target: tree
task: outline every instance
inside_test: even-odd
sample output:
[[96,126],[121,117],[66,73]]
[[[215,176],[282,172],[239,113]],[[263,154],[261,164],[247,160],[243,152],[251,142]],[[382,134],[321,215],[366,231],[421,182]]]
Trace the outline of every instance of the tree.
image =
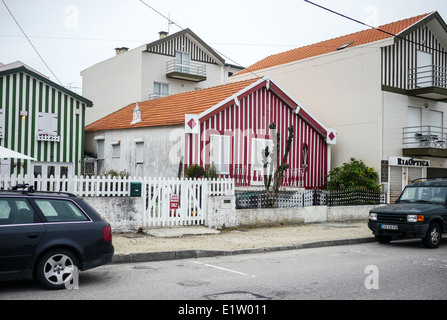
[[[290,150],[293,139],[293,133],[294,129],[292,125],[288,129],[289,136],[286,143],[286,147],[284,155],[283,155],[281,164],[278,163],[278,158],[280,147],[280,133],[277,132],[275,123],[273,123],[268,126],[272,132],[273,139],[273,143],[274,143],[272,152],[270,152],[268,145],[262,152],[263,163],[264,171],[264,183],[267,193],[272,201],[271,205],[272,207],[277,196],[283,180],[285,170],[289,169],[289,164],[287,164],[287,160]],[[267,174],[268,163],[268,159],[269,155],[271,159],[269,174]],[[272,192],[270,192],[270,188],[272,181],[273,177],[273,185]],[[274,170],[274,175],[272,176],[273,168]]]
[[327,189],[332,190],[342,190],[354,188],[358,187],[362,187],[371,190],[380,191],[380,185],[376,183],[378,177],[378,173],[372,168],[367,167],[362,160],[358,160],[352,157],[350,163],[344,163],[342,167],[335,168],[329,172]]

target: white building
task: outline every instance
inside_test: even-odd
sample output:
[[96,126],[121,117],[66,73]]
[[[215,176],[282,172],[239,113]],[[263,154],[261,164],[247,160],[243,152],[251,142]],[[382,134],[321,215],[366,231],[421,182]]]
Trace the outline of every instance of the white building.
[[447,26],[437,11],[381,26],[377,29],[370,29],[267,57],[233,77],[230,81],[238,81],[256,76],[251,71],[258,76],[271,76],[293,96],[299,97],[301,103],[307,106],[318,119],[337,131],[337,145],[332,149],[332,168],[337,167],[353,158],[361,160],[378,171],[385,191],[389,191],[389,200],[393,202],[406,184],[420,177],[447,176],[447,120],[445,116],[447,108]]
[[95,107],[87,111],[85,124],[89,124],[132,103],[212,86],[224,84],[229,76],[238,72],[244,68],[226,64],[224,59],[188,28],[168,36],[166,32],[160,32],[160,39],[154,42],[146,44],[131,50],[127,48],[116,48],[116,56],[96,64],[82,71],[81,75],[83,80],[82,88],[84,96],[93,101]]

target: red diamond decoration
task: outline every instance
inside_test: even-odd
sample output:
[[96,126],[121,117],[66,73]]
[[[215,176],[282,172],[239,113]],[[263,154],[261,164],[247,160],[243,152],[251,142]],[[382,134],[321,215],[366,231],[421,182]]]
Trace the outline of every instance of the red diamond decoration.
[[334,140],[335,136],[333,132],[331,132],[329,136],[329,137],[331,141]]
[[193,129],[195,127],[196,127],[197,124],[195,120],[194,122],[194,119],[189,119],[191,120],[187,123],[190,128]]

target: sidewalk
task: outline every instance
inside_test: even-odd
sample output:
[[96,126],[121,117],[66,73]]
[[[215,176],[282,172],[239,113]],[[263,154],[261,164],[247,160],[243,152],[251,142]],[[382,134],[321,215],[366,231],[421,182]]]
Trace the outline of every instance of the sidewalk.
[[262,228],[233,229],[220,231],[201,226],[173,227],[151,229],[142,234],[113,234],[115,253],[112,263],[144,262],[218,256],[269,252],[283,250],[291,250],[369,242],[376,241],[368,227],[366,221],[355,222],[337,223],[328,222],[311,224]]

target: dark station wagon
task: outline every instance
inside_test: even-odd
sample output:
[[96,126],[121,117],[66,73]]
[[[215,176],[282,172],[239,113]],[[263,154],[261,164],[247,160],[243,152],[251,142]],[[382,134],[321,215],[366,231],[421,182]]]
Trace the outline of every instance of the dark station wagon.
[[377,208],[370,211],[368,225],[379,243],[388,243],[395,237],[414,237],[421,238],[424,244],[428,248],[437,248],[440,244],[442,240],[442,234],[447,232],[447,178],[431,178],[429,179],[421,179],[408,185],[404,190],[395,204],[384,206],[386,207]]
[[35,191],[26,185],[20,185],[16,190],[0,191],[0,280],[4,281],[24,279],[36,279],[45,287],[49,289],[61,289],[67,287],[67,282],[71,281],[75,272],[90,269],[110,262],[114,253],[111,226],[93,208],[80,198],[70,193],[46,192]]

